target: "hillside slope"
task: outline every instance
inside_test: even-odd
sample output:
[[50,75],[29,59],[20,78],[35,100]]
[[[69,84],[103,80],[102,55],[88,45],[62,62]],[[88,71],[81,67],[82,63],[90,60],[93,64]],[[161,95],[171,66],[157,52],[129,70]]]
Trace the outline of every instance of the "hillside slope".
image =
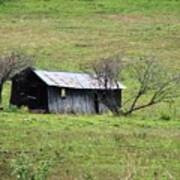
[[102,57],[111,56],[115,54],[122,54],[129,57],[144,55],[154,55],[164,63],[176,69],[180,67],[180,53],[179,49],[180,45],[180,2],[175,0],[170,1],[168,0],[159,1],[153,0],[130,0],[126,1],[122,0],[102,0],[42,0],[38,1],[34,0],[5,0],[0,6],[0,52],[6,52],[15,49],[20,49],[35,55],[38,60],[38,66],[43,68],[50,69],[79,70],[79,64],[86,63],[90,61],[96,60]]
[[[162,104],[153,108],[138,112],[129,117],[115,117],[110,114],[95,116],[31,114],[24,108],[18,110],[14,107],[8,108],[10,89],[9,81],[5,86],[3,94],[4,111],[0,112],[0,179],[5,180],[18,179],[21,174],[35,175],[41,180],[46,180],[43,176],[47,175],[50,180],[89,180],[150,179],[179,179],[180,175],[180,140],[180,101],[173,106]],[[153,55],[171,70],[180,71],[180,1],[176,0],[0,0],[0,53],[5,53],[14,50],[21,50],[36,56],[38,68],[74,71],[79,71],[82,64],[104,57],[121,54],[127,57],[135,57],[143,55]],[[126,78],[127,91],[123,92],[123,98],[130,94],[133,82]]]
[[[179,129],[180,125],[178,121],[166,121],[155,119],[149,120],[121,118],[117,118],[109,116],[77,116],[37,115],[30,115],[26,113],[2,113],[0,117],[0,142],[1,146],[0,151],[0,176],[2,180],[13,180],[21,173],[31,175],[37,172],[41,175],[48,173],[49,180],[103,180],[136,179],[140,180],[149,179],[178,179],[180,175],[180,160],[179,156],[180,150],[180,144],[179,140],[180,136]],[[46,180],[42,178],[37,180]],[[39,164],[41,169],[38,170]]]

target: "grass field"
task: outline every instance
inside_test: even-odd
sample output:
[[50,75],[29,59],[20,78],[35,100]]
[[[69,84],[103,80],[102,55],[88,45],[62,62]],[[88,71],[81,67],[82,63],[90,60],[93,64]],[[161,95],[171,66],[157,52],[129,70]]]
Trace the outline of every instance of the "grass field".
[[[0,125],[0,144],[1,142],[0,157],[1,161],[0,168],[0,174],[2,179],[12,179],[11,172],[12,159],[20,159],[22,153],[28,158],[28,162],[33,164],[34,169],[42,161],[50,161],[51,165],[49,168],[49,179],[98,179],[150,179],[177,179],[180,175],[180,159],[179,155],[180,149],[180,144],[179,140],[180,136],[180,126],[179,121],[165,121],[157,119],[151,119],[151,120],[135,118],[131,120],[127,118],[117,118],[110,116],[77,116],[37,115],[31,115],[28,113],[7,113],[5,112],[1,114]],[[27,168],[26,164],[23,160],[23,165]],[[22,166],[17,165],[19,169]]]
[[158,1],[154,0],[130,0],[126,1],[122,0],[65,0],[14,0],[10,0],[0,6],[0,52],[6,52],[15,49],[20,49],[35,55],[38,61],[37,66],[42,68],[70,70],[80,70],[79,65],[91,61],[104,57],[116,54],[123,54],[124,56],[131,57],[143,55],[153,55],[169,66],[179,70],[180,65],[179,60],[180,54],[179,50],[180,42],[180,10],[179,12],[180,2],[176,0],[169,1],[169,0]]
[[[19,110],[8,107],[10,84],[7,83],[3,93],[5,110],[0,113],[0,180],[18,179],[19,174],[29,174],[38,176],[37,180],[44,180],[48,171],[48,179],[57,180],[69,180],[138,179],[179,179],[180,175],[180,104],[179,99],[173,108],[164,104],[137,113],[129,117],[115,117],[110,114],[99,116],[40,115],[28,113],[25,109]],[[142,55],[152,55],[156,57],[171,71],[180,71],[180,0],[164,0],[160,1],[154,0],[50,0],[4,0],[4,3],[0,3],[0,53],[6,53],[12,50],[20,50],[36,56],[37,62],[36,66],[45,69],[54,69],[66,71],[80,71],[82,65],[100,58],[119,54],[129,58],[138,57]],[[128,87],[123,96],[128,96],[133,86],[128,78],[123,81]]]

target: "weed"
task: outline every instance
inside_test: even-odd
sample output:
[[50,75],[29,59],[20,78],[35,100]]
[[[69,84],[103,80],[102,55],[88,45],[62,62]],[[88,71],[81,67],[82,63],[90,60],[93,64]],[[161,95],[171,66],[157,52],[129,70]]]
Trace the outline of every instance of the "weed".
[[11,165],[12,171],[12,175],[16,177],[19,180],[46,180],[48,178],[49,170],[49,169],[52,164],[50,160],[46,160],[40,161],[39,162],[37,166],[37,168],[35,165],[30,157],[29,157],[25,154],[20,154],[18,158],[13,160],[12,161]]
[[171,120],[171,116],[169,114],[163,113],[162,113],[160,118],[161,120],[170,121]]
[[12,175],[16,177],[17,179],[22,180],[29,180],[33,179],[34,174],[33,173],[33,165],[30,159],[24,154],[20,154],[19,158],[17,159],[12,160],[11,169],[12,167]]
[[51,167],[52,163],[51,161],[47,160],[43,161],[40,161],[39,165],[36,171],[35,178],[35,180],[46,180],[48,178],[49,172],[49,168]]

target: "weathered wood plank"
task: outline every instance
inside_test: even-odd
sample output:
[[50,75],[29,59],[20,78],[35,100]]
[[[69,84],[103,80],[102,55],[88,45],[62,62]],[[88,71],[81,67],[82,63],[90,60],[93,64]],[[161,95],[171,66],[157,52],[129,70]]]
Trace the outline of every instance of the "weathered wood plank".
[[[49,110],[50,112],[59,113],[65,113],[84,114],[89,114],[96,113],[95,104],[95,95],[93,91],[87,90],[82,90],[66,89],[66,97],[61,97],[60,92],[60,88],[50,87],[48,89],[49,106]],[[121,92],[114,92],[106,98],[108,98],[112,103],[116,103],[120,108],[121,100]],[[98,103],[99,109],[99,113],[103,113],[108,111],[110,110],[106,104],[106,102],[100,101]],[[98,91],[99,96],[101,95],[102,91],[100,91],[99,93]]]

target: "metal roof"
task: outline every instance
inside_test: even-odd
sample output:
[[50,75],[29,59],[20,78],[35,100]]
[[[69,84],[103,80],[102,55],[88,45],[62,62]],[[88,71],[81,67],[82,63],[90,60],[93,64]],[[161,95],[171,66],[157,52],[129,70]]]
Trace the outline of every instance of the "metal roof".
[[[66,88],[81,89],[104,89],[106,88],[101,85],[100,85],[99,81],[95,78],[89,74],[84,73],[80,73],[62,72],[53,72],[41,70],[34,70],[34,73],[43,81],[49,86],[62,87]],[[115,84],[114,82],[114,85],[108,86],[109,89],[125,89],[125,86],[119,82]]]

